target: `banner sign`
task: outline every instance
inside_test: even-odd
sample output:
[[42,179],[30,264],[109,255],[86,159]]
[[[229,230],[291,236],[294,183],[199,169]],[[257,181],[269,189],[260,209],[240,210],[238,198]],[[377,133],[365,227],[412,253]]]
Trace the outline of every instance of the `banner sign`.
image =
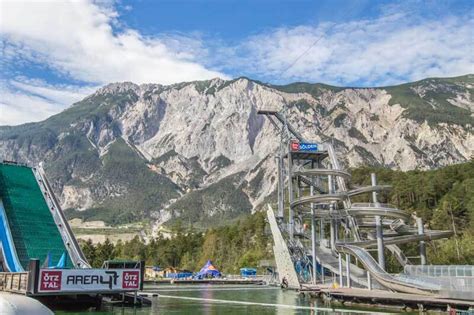
[[38,293],[59,292],[97,292],[120,291],[137,291],[140,287],[141,278],[139,269],[53,269],[40,269],[38,285]]
[[318,151],[318,144],[314,143],[305,143],[301,142],[293,141],[290,143],[290,147],[291,151],[296,152],[300,151],[313,152]]

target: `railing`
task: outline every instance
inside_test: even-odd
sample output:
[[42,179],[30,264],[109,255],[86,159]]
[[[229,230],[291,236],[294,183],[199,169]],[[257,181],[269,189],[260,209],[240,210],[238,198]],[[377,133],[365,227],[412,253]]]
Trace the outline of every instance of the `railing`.
[[398,209],[393,205],[385,203],[352,203],[352,208],[381,208],[394,209]]
[[271,280],[272,276],[273,275],[262,275],[246,276],[246,277],[239,274],[225,274],[224,277],[225,279],[232,280],[254,280],[263,281],[268,283]]
[[28,272],[14,272],[16,273],[8,272],[0,272],[0,291],[19,293],[26,294],[27,290],[28,280]]
[[474,266],[468,265],[411,265],[406,267],[405,265],[404,272],[408,274],[420,276],[443,277],[474,277]]
[[468,265],[407,265],[404,269],[405,273],[415,277],[441,283],[442,289],[448,296],[453,297],[460,296],[466,292],[471,294],[470,298],[474,298],[474,272],[474,266]]
[[60,208],[59,203],[56,199],[47,180],[42,166],[40,164],[39,168],[32,168],[33,172],[37,180],[39,186],[43,193],[54,220],[57,225],[62,238],[70,257],[73,261],[76,268],[89,268],[91,267],[87,261],[69,225]]

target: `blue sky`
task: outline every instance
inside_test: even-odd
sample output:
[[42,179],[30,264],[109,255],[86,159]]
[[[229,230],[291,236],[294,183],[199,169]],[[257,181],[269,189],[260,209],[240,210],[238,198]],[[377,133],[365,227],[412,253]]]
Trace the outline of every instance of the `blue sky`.
[[92,92],[98,87],[111,82],[130,81],[138,83],[170,83],[219,77],[227,79],[244,76],[271,83],[282,84],[297,81],[319,82],[345,86],[384,86],[435,76],[455,76],[474,72],[474,42],[473,1],[343,1],[339,0],[327,1],[272,1],[268,0],[238,1],[225,0],[217,1],[194,0],[182,1],[82,1],[71,3],[63,1],[23,1],[1,0],[0,5],[1,70],[0,87],[0,125],[9,125],[41,120],[64,109]]

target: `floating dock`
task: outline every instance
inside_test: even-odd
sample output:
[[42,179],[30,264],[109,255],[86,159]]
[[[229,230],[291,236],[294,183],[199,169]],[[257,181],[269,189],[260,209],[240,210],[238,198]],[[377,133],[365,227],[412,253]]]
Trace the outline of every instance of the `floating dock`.
[[315,286],[305,288],[299,291],[304,294],[334,303],[339,303],[344,305],[357,304],[362,304],[379,307],[382,306],[394,307],[406,310],[444,310],[448,311],[453,309],[468,310],[474,308],[474,301],[451,299],[433,295],[433,296],[402,293],[398,292],[392,292],[384,290],[371,290],[355,288],[322,288]]

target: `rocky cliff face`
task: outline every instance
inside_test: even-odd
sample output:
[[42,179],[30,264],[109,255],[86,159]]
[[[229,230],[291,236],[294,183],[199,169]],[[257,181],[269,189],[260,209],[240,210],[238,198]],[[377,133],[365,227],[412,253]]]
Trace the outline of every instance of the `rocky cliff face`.
[[108,85],[61,113],[41,122],[12,127],[0,127],[0,156],[9,160],[16,160],[34,165],[43,160],[49,177],[69,216],[92,220],[104,220],[109,223],[120,223],[152,218],[161,222],[180,217],[182,221],[200,225],[219,224],[236,218],[257,208],[274,192],[276,185],[274,154],[278,146],[279,136],[268,120],[256,114],[258,109],[282,110],[286,106],[290,123],[306,138],[317,142],[332,141],[346,166],[373,164],[406,170],[420,168],[426,169],[468,160],[474,153],[473,113],[474,75],[447,79],[428,79],[395,87],[354,89],[340,88],[317,84],[297,83],[284,86],[267,85],[244,78],[228,81],[218,79],[169,85],[118,83]]

